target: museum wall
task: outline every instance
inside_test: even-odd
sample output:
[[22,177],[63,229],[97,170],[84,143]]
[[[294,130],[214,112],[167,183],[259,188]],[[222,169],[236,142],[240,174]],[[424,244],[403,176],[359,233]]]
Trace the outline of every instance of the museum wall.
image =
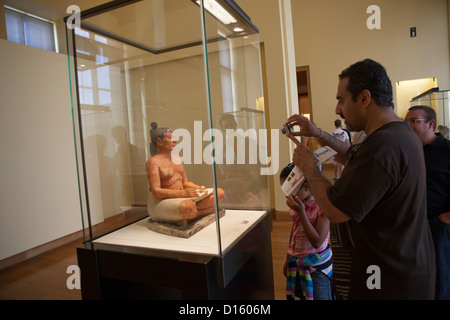
[[80,230],[81,222],[74,151],[72,121],[67,65],[67,56],[3,40],[0,40],[0,68],[2,74],[0,79],[0,106],[1,110],[0,125],[1,166],[0,193],[0,260],[7,257]]
[[[387,0],[371,1],[348,0],[342,1],[314,1],[301,0],[292,2],[296,62],[298,66],[310,65],[313,114],[316,124],[328,131],[334,130],[333,121],[337,118],[334,113],[336,102],[335,98],[339,73],[354,62],[367,58],[374,59],[384,65],[393,85],[394,95],[397,81],[436,77],[439,87],[444,90],[450,88],[449,60],[448,21],[447,0],[401,0],[391,1]],[[369,29],[366,24],[371,14],[366,13],[367,8],[373,4],[379,5],[380,11],[381,29]],[[417,37],[410,37],[410,27],[416,27]]]

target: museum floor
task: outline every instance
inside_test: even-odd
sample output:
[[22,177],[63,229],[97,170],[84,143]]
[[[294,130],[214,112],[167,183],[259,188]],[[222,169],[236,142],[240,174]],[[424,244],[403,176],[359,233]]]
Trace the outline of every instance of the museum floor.
[[[81,245],[81,240],[79,240],[50,251],[1,271],[0,272],[0,300],[81,300],[81,291],[76,289],[70,290],[66,287],[66,282],[70,274],[66,273],[68,267],[72,265],[77,265],[76,248]],[[282,269],[286,255],[287,244],[291,226],[290,217],[286,214],[279,214],[273,222],[272,241],[272,249],[275,295],[276,300],[285,300],[285,278],[282,273]],[[331,181],[333,176],[333,166],[323,168],[323,175]]]

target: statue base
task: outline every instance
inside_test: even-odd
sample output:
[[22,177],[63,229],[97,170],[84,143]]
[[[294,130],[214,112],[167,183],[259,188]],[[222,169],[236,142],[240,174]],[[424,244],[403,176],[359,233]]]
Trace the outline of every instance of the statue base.
[[[189,238],[195,234],[215,221],[215,214],[211,213],[209,215],[189,221],[186,225],[181,226],[171,223],[159,221],[153,221],[149,218],[147,228],[155,232],[177,237],[184,238]],[[219,218],[222,218],[225,214],[225,209],[221,209],[219,212]]]

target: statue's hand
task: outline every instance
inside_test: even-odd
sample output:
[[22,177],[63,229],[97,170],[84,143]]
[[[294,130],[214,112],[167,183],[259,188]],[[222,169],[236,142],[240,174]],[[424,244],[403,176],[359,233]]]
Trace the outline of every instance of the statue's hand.
[[196,190],[192,188],[186,188],[185,190],[184,188],[184,193],[185,193],[184,197],[190,198],[191,197],[198,197],[198,194]]

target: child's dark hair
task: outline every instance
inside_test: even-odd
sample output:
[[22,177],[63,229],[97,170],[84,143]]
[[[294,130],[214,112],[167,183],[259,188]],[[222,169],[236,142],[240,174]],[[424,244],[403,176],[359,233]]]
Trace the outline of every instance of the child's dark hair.
[[281,171],[280,176],[280,180],[285,180],[289,175],[295,166],[293,162],[292,162],[289,164]]

